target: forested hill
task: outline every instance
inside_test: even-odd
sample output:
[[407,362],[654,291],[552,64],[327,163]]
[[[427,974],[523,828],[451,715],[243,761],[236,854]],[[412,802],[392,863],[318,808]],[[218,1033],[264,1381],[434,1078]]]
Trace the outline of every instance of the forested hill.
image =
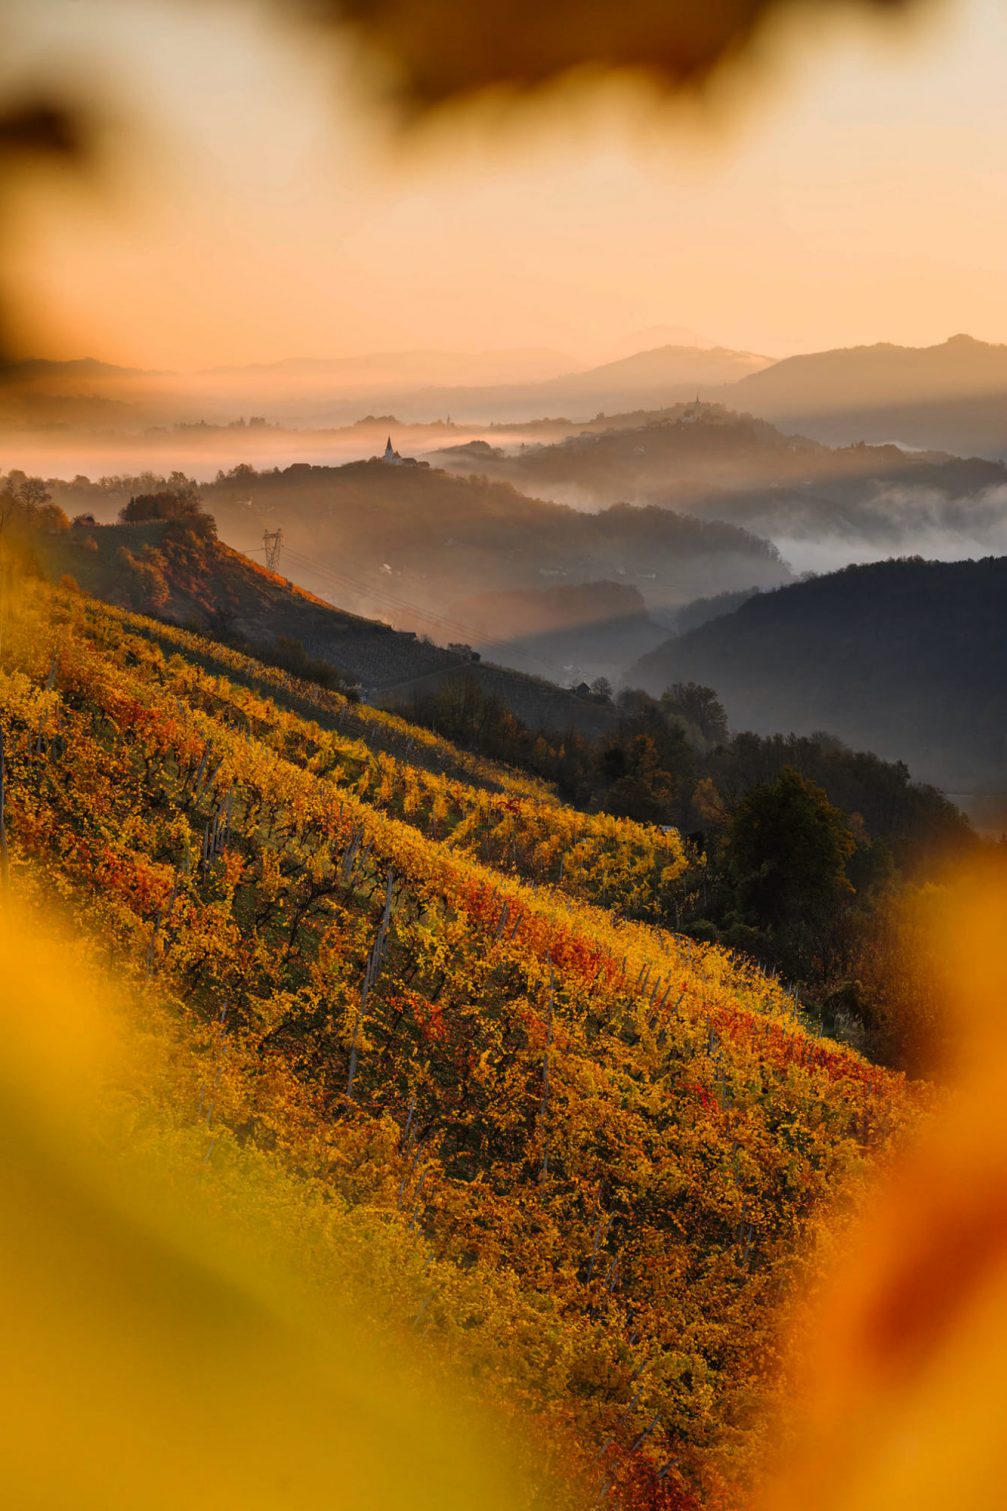
[[444,465],[456,470],[476,471],[532,492],[594,508],[617,499],[656,503],[703,519],[724,521],[774,541],[786,560],[801,563],[804,553],[833,542],[831,561],[842,564],[868,549],[877,555],[893,555],[943,537],[941,555],[959,541],[959,556],[1001,548],[1007,468],[1002,462],[929,450],[908,450],[892,444],[829,446],[717,403],[691,403],[659,413],[637,415],[625,426],[595,424],[557,443],[525,446],[516,452],[478,442],[441,452]]
[[913,558],[855,567],[752,598],[735,611],[668,642],[628,670],[629,682],[657,692],[676,680],[691,679],[714,686],[723,698],[733,727],[763,732],[828,730],[848,742],[891,759],[907,759],[917,776],[962,794],[976,788],[1007,793],[1007,557],[992,557],[977,561],[939,563]]
[[[649,608],[676,607],[706,593],[784,583],[791,575],[773,546],[745,530],[719,521],[702,521],[659,508],[636,508],[622,503],[593,514],[525,494],[509,484],[418,465],[391,467],[375,461],[332,467],[298,465],[267,473],[240,466],[202,490],[203,502],[218,521],[222,537],[243,550],[261,545],[263,528],[281,528],[300,582],[320,592],[339,591],[341,602],[359,612],[396,614],[396,622],[443,637],[430,624],[456,618],[455,605],[470,594],[533,588],[552,582],[618,581],[639,588]],[[468,639],[462,623],[455,633]]]

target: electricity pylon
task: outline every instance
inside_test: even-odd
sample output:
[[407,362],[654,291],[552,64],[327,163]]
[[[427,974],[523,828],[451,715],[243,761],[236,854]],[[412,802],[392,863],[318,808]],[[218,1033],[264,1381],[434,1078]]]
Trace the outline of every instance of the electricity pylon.
[[275,573],[278,569],[283,541],[282,529],[278,529],[272,532],[264,530],[263,541],[267,568]]

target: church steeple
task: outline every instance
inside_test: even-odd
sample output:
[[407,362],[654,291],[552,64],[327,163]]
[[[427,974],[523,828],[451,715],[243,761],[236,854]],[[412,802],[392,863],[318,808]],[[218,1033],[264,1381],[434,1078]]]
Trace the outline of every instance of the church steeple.
[[396,453],[392,445],[390,434],[387,439],[386,447],[383,456],[384,461],[389,462],[395,459]]

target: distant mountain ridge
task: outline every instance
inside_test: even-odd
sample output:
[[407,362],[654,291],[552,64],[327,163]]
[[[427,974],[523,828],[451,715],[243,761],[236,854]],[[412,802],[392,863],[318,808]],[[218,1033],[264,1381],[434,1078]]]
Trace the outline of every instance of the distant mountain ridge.
[[[541,347],[466,353],[423,350],[328,358],[307,357],[216,368],[188,375],[117,366],[90,357],[65,361],[29,358],[0,369],[4,401],[0,422],[13,428],[85,426],[97,421],[116,430],[203,420],[222,425],[251,413],[300,430],[351,424],[366,410],[394,413],[407,425],[451,419],[469,428],[542,423],[589,425],[600,415],[653,414],[697,398],[776,424],[784,430],[830,445],[898,443],[911,448],[996,459],[1007,456],[1007,347],[960,334],[933,346],[916,348],[883,343],[802,354],[780,360],[706,343],[658,345],[596,365],[582,365],[561,352]],[[81,406],[84,383],[94,386],[91,409]]]
[[995,391],[1007,391],[1007,346],[988,343],[960,333],[939,344],[919,348],[883,343],[804,354],[785,358],[739,380],[734,393],[740,404],[749,396],[763,406],[771,403],[812,412],[819,406],[832,407],[968,397]]
[[991,344],[959,333],[941,344],[920,348],[880,344],[789,357],[718,392],[727,403],[789,428],[796,428],[826,443],[895,440],[911,445],[990,457],[1007,456],[1007,345]]
[[[116,386],[116,398],[131,400],[130,385],[136,383],[136,396],[153,404],[147,424],[207,419],[216,424],[243,414],[264,415],[288,425],[314,427],[353,423],[365,408],[394,412],[406,423],[452,418],[468,423],[534,421],[548,415],[585,419],[602,411],[652,410],[711,386],[728,384],[768,363],[771,359],[707,345],[662,345],[595,366],[579,363],[573,356],[546,348],[518,348],[479,352],[425,350],[381,352],[342,357],[292,357],[269,362],[211,367],[193,374],[155,374],[85,359],[56,363],[32,359],[9,368],[5,386],[14,394],[21,385],[28,397],[41,385],[54,404],[78,395],[74,385],[85,379]],[[161,391],[150,391],[152,377],[171,378]]]
[[586,419],[598,413],[639,409],[653,410],[696,395],[697,390],[724,387],[770,364],[772,359],[725,348],[665,345],[582,370],[574,371],[530,385],[497,384],[468,389],[457,385],[397,396],[391,401],[405,419],[450,411],[455,417],[526,421],[547,415]]
[[164,375],[159,371],[119,365],[90,357],[70,359],[26,358],[0,363],[0,383],[12,383],[82,378],[127,380],[131,378],[144,378]]
[[751,353],[724,348],[675,345],[662,345],[602,364],[578,373],[565,374],[541,385],[540,390],[561,390],[573,393],[645,391],[657,386],[680,387],[684,384],[723,383],[725,379],[721,375],[725,370],[740,376],[758,372],[772,365],[772,359]]
[[344,385],[356,383],[368,391],[376,385],[391,393],[405,381],[423,386],[448,383],[522,382],[535,383],[576,366],[573,356],[547,348],[517,347],[482,351],[448,351],[429,348],[335,356],[292,357],[263,362],[214,366],[204,370],[204,376],[250,380],[258,376],[293,380],[319,378]]

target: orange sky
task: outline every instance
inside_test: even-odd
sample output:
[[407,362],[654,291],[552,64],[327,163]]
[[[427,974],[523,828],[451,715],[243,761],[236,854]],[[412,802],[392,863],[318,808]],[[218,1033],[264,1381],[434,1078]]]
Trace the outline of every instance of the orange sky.
[[102,184],[27,184],[17,196],[17,273],[27,344],[50,355],[91,355],[158,368],[433,346],[464,349],[542,345],[588,360],[605,358],[632,330],[659,324],[686,326],[722,343],[771,354],[884,339],[924,345],[960,330],[1007,342],[1007,95],[1000,77],[1007,41],[1007,10],[996,0],[971,0],[935,11],[926,26],[866,26],[848,19],[818,23],[818,49],[792,27],[777,34],[772,73],[700,121],[615,87],[508,127],[498,117],[448,118],[420,143],[398,148],[366,104],[359,58],[323,59],[305,34],[268,32],[221,3],[183,6],[120,0],[19,0],[7,12],[6,77],[44,77],[61,66],[119,122]]

